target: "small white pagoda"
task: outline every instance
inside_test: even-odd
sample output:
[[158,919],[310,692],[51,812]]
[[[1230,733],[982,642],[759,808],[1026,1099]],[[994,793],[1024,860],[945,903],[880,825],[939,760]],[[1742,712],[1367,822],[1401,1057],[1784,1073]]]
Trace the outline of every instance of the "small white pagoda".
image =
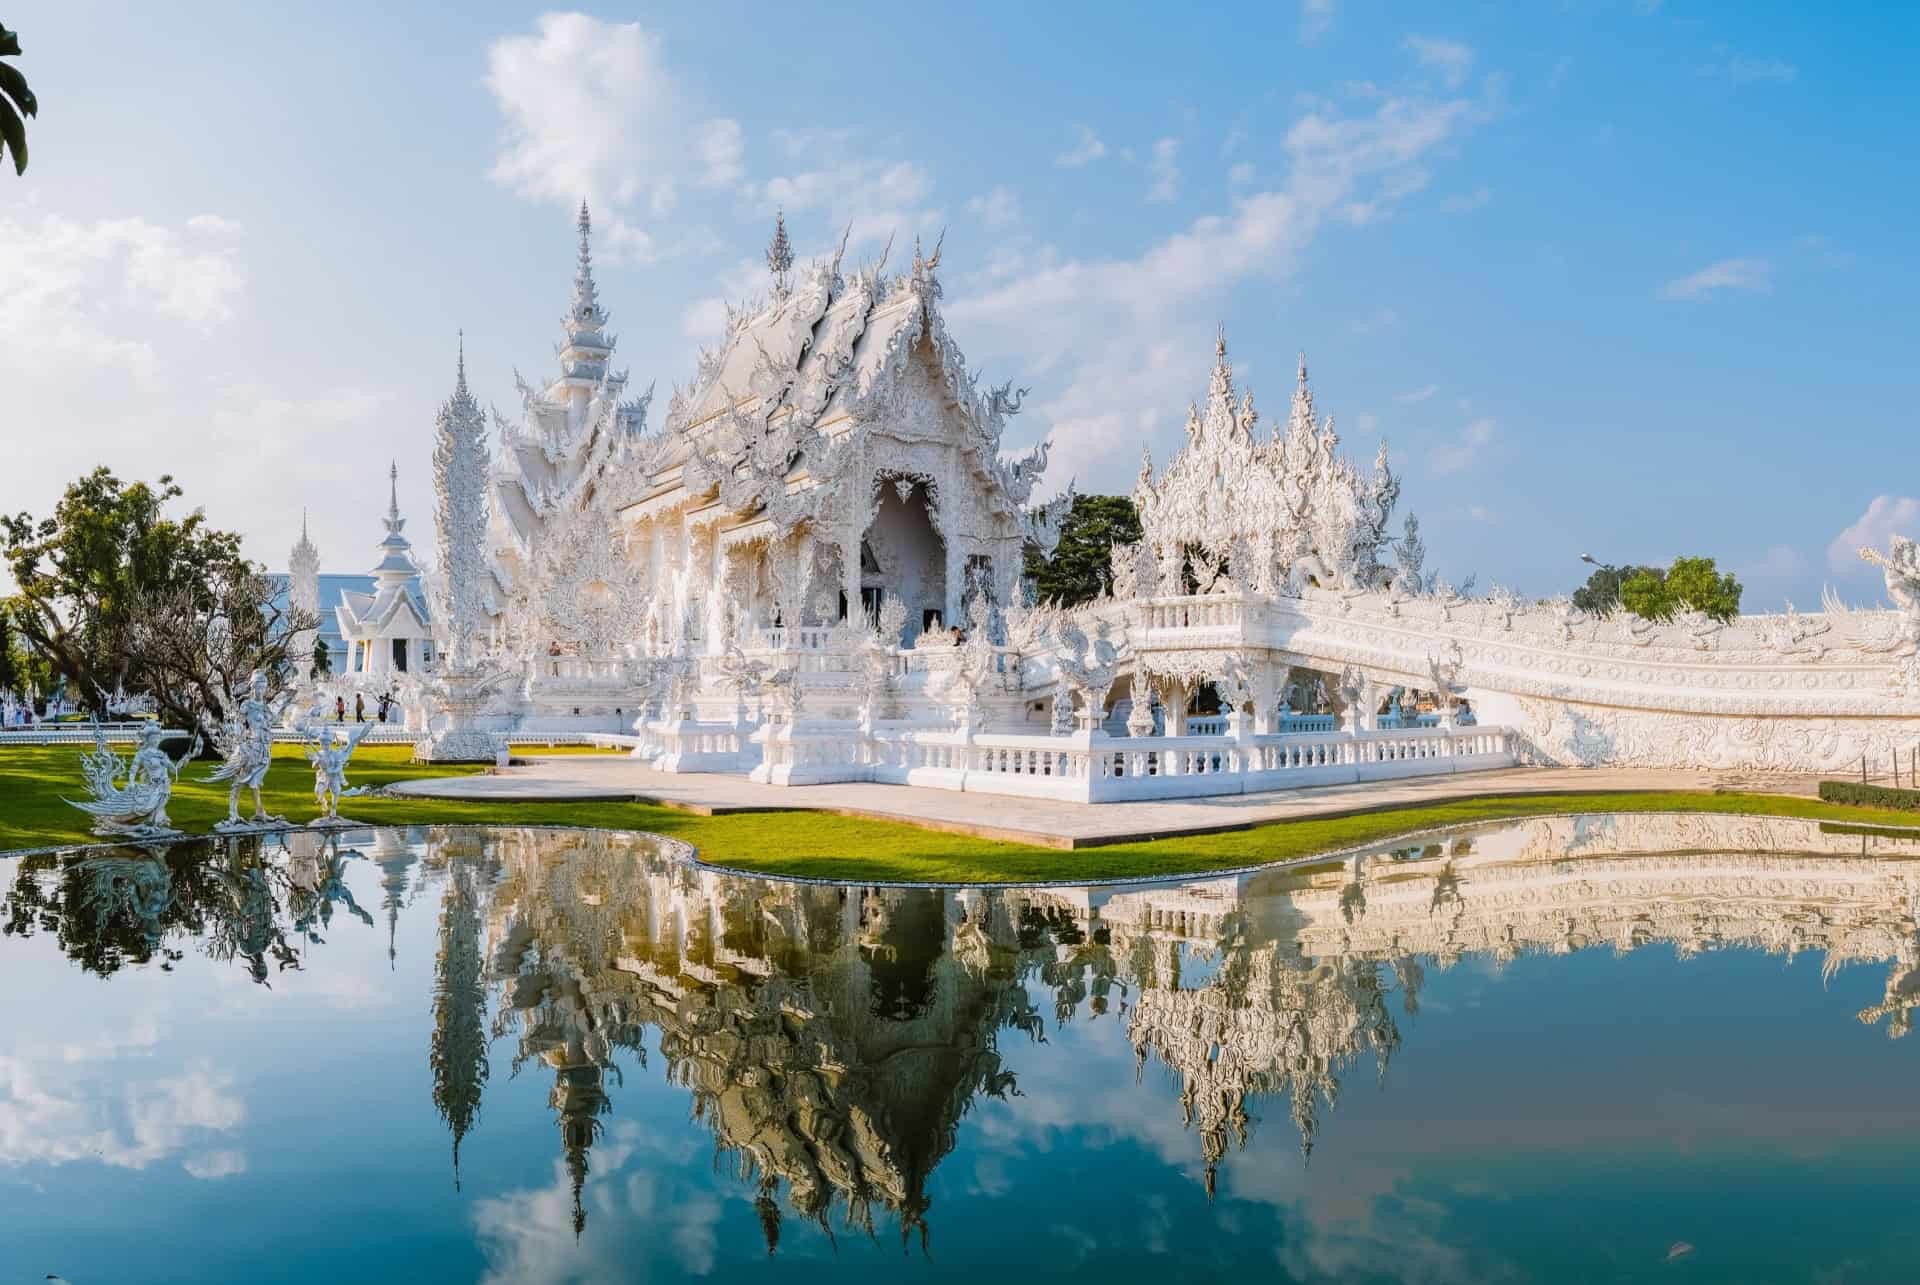
[[373,593],[344,591],[335,610],[340,633],[348,648],[347,675],[374,682],[431,667],[434,661],[432,635],[424,605],[419,597],[420,571],[413,559],[410,543],[402,533],[405,523],[397,504],[397,462],[390,471],[390,508],[384,520],[387,533],[379,545],[380,561],[372,570],[375,583]]

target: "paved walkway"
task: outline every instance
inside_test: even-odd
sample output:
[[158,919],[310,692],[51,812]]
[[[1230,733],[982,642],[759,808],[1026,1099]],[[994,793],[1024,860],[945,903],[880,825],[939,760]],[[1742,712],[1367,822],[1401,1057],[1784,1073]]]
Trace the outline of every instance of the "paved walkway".
[[1465,798],[1575,791],[1684,790],[1744,790],[1813,796],[1818,778],[1743,773],[1616,769],[1521,768],[1397,781],[1305,788],[1188,800],[1087,804],[879,784],[844,784],[785,787],[758,785],[736,775],[662,773],[625,757],[565,756],[539,759],[489,774],[409,781],[390,787],[398,795],[478,801],[640,801],[711,815],[741,812],[816,810],[910,823],[931,829],[1067,849],[1182,835],[1222,832],[1279,820],[1340,815]]

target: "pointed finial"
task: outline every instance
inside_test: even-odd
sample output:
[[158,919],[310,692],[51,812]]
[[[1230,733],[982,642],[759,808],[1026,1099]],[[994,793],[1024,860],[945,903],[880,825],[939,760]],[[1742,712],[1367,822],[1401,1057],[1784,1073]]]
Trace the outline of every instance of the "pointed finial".
[[569,316],[569,336],[574,336],[581,330],[604,326],[609,319],[600,309],[592,273],[592,257],[590,243],[591,221],[587,203],[583,198],[576,222],[579,238],[576,273]]
[[790,273],[794,261],[790,241],[784,225],[784,209],[777,209],[775,230],[766,252],[766,262],[773,279],[775,298],[784,298],[790,289]]
[[397,497],[397,459],[390,464],[390,516],[398,519],[399,511]]
[[464,329],[460,328],[457,333],[458,338],[456,396],[466,396],[468,391],[464,360]]
[[1303,349],[1298,353],[1297,380],[1297,385],[1303,389],[1308,385],[1308,372],[1306,358]]
[[303,505],[302,522],[302,542],[308,541],[309,536],[309,512],[307,507]]

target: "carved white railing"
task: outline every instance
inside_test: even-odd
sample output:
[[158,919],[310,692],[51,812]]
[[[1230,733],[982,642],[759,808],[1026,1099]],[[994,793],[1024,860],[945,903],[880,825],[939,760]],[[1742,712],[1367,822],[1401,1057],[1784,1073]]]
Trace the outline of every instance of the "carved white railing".
[[754,737],[755,730],[751,725],[686,719],[671,721],[651,721],[643,724],[639,733],[641,739],[634,751],[635,756],[649,758],[661,770],[683,772],[748,772],[759,760],[759,746]]
[[763,630],[760,635],[762,642],[759,649],[770,651],[796,650],[801,651],[818,651],[828,649],[832,644],[833,635],[837,632],[836,627],[822,626],[792,628],[774,627]]
[[856,723],[808,720],[799,725],[773,728],[764,736],[763,759],[754,779],[787,785],[867,781],[1091,802],[1204,796],[1494,769],[1516,763],[1512,737],[1505,728],[1444,728],[1231,737],[1205,736],[1114,738],[1098,732],[1063,736],[862,728]]
[[549,681],[604,684],[624,684],[628,681],[625,667],[620,660],[600,659],[563,656],[559,657],[542,657],[536,663],[538,673]]
[[[94,738],[93,724],[83,722],[79,723],[25,725],[0,730],[0,744],[23,744],[38,745],[92,743]],[[128,743],[136,741],[149,723],[140,720],[100,724],[101,733],[109,743]]]
[[1199,628],[1216,628],[1238,626],[1246,620],[1247,601],[1236,596],[1206,595],[1192,595],[1151,599],[1141,603],[1148,629]]

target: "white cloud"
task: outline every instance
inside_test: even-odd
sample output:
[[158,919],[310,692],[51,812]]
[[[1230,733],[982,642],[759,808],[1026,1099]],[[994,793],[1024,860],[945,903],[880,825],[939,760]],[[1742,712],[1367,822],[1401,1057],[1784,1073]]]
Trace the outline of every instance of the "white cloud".
[[198,1179],[208,1180],[237,1175],[246,1172],[248,1165],[246,1153],[235,1150],[216,1150],[188,1157],[182,1161],[182,1168],[191,1176]]
[[194,216],[181,231],[136,216],[83,222],[48,214],[36,221],[0,217],[0,373],[17,374],[6,386],[17,389],[26,379],[64,368],[97,370],[102,363],[121,366],[143,382],[153,376],[158,359],[155,344],[166,340],[166,321],[182,322],[195,331],[208,331],[234,317],[246,285],[246,270],[230,242],[239,225],[214,215]]
[[1769,608],[1787,597],[1794,588],[1804,580],[1810,568],[1808,558],[1798,549],[1785,543],[1769,546],[1757,559],[1743,563],[1734,570],[1743,587],[1747,610]]
[[[83,1063],[68,1062],[51,1049],[0,1057],[0,1168],[90,1161],[137,1171],[174,1156],[211,1134],[230,1133],[245,1121],[245,1106],[233,1092],[233,1075],[202,1065],[175,1076],[140,1079],[124,1059],[144,1052],[150,1044],[99,1049],[100,1056]],[[205,1154],[184,1159],[189,1172],[206,1165]]]
[[868,146],[850,130],[789,130],[776,132],[775,139],[791,166],[791,171],[760,183],[753,190],[761,204],[782,207],[790,212],[818,211],[832,227],[850,227],[850,244],[858,245],[938,229],[940,213],[926,204],[934,183],[925,169],[913,162],[876,158]]
[[1146,199],[1156,202],[1163,202],[1175,200],[1179,193],[1181,174],[1177,164],[1179,141],[1174,138],[1164,138],[1154,142],[1148,163],[1148,172],[1153,181]]
[[1415,404],[1426,401],[1435,395],[1439,390],[1438,385],[1429,384],[1424,387],[1400,394],[1395,398],[1399,402],[1405,404]]
[[1444,38],[1410,35],[1405,40],[1405,46],[1413,53],[1420,64],[1438,73],[1449,88],[1457,88],[1464,83],[1470,73],[1474,59],[1474,51],[1465,44]]
[[1870,547],[1885,551],[1894,534],[1920,539],[1920,497],[1884,495],[1875,496],[1859,518],[1836,536],[1827,547],[1829,568],[1844,578],[1879,574],[1857,554],[1862,547]]
[[498,38],[489,48],[486,85],[504,119],[504,138],[489,175],[525,198],[572,204],[584,198],[601,208],[604,248],[646,259],[659,252],[654,237],[634,221],[641,213],[658,219],[676,208],[682,186],[723,187],[740,181],[744,146],[738,124],[725,117],[700,121],[664,65],[661,38],[635,23],[609,23],[579,13],[549,13],[537,19],[535,32]]
[[1017,221],[1020,215],[1018,199],[1010,189],[1004,186],[995,186],[989,193],[968,199],[967,206],[969,212],[979,218],[989,227],[1002,227]]
[[1798,70],[1795,65],[1779,58],[1726,55],[1700,67],[1699,72],[1703,77],[1722,79],[1737,87],[1756,84],[1785,84],[1793,82],[1797,78]]
[[1689,275],[1668,282],[1659,289],[1660,296],[1668,299],[1689,300],[1707,297],[1719,291],[1740,290],[1762,293],[1770,293],[1772,266],[1767,260],[1753,258],[1730,258],[1718,261]]
[[706,186],[729,186],[739,182],[743,175],[744,142],[740,124],[732,119],[720,118],[704,122],[696,132],[696,151],[701,164],[701,183]]
[[1335,0],[1301,0],[1301,38],[1306,43],[1314,43],[1331,27],[1336,9]]
[[1470,212],[1486,206],[1491,198],[1490,188],[1483,185],[1468,193],[1460,194],[1443,199],[1439,207],[1443,213],[1456,214]]
[[723,1202],[713,1191],[695,1186],[687,1175],[700,1171],[693,1143],[651,1134],[632,1121],[612,1121],[591,1153],[591,1167],[580,1198],[589,1218],[583,1236],[572,1230],[572,1181],[562,1161],[554,1160],[546,1186],[508,1191],[473,1202],[472,1221],[488,1267],[482,1281],[534,1285],[636,1279],[637,1265],[665,1259],[689,1277],[709,1275],[715,1267]]
[[[714,281],[716,294],[690,304],[682,314],[680,331],[687,337],[703,342],[719,339],[724,332],[728,308],[764,294],[770,284],[769,271],[763,258],[739,258],[728,268],[718,274]],[[803,262],[815,256],[796,245],[796,259]]]
[[1433,449],[1429,455],[1429,465],[1434,473],[1444,475],[1463,471],[1475,461],[1481,450],[1492,440],[1495,430],[1495,420],[1483,417],[1471,422],[1453,439]]
[[1075,126],[1076,140],[1068,150],[1057,155],[1054,162],[1056,166],[1067,168],[1081,168],[1106,156],[1107,149],[1105,145],[1091,128],[1083,124]]
[[237,221],[216,214],[205,213],[189,217],[185,226],[193,232],[222,237],[237,237],[244,231],[243,226]]
[[1057,484],[1076,474],[1086,486],[1120,486],[1133,471],[1133,462],[1110,449],[1115,440],[1172,441],[1179,428],[1179,410],[1204,383],[1213,326],[1227,294],[1242,281],[1285,279],[1324,224],[1360,202],[1384,211],[1421,183],[1430,155],[1467,129],[1477,114],[1471,101],[1389,95],[1357,117],[1316,105],[1288,129],[1281,148],[1288,168],[1270,188],[1233,197],[1225,211],[1204,215],[1133,257],[1105,259],[1069,257],[1049,248],[1028,255],[1020,273],[950,280],[948,314],[960,338],[988,366],[1003,360],[1052,395],[1030,408],[1032,419],[1052,426],[1055,446],[1049,480]]

